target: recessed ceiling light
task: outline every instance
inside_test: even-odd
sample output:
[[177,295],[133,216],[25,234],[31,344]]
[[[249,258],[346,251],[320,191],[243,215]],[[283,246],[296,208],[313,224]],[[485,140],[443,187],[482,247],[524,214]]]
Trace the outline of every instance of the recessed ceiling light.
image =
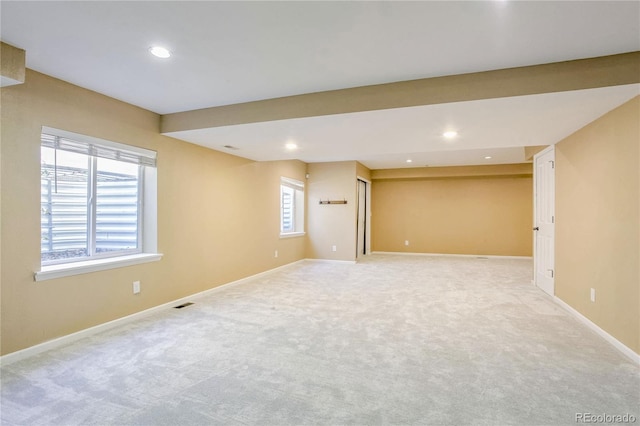
[[447,138],[448,139],[452,139],[454,138],[459,134],[455,131],[447,131],[443,133],[443,137]]
[[413,161],[411,159],[407,159],[406,161],[407,163],[411,163]]
[[490,156],[486,156],[483,158],[488,159],[492,159],[492,157]]
[[171,56],[171,52],[167,49],[163,47],[159,46],[153,46],[149,48],[149,52],[155,56],[159,58],[163,58],[164,59],[168,58]]
[[286,149],[290,150],[294,150],[298,147],[296,143],[290,142],[285,145]]

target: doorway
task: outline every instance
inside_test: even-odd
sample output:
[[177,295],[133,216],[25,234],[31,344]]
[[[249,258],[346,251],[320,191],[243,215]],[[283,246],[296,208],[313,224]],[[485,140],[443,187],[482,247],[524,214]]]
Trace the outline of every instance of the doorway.
[[370,253],[370,182],[362,178],[358,177],[357,182],[357,236],[356,247],[357,251],[356,258],[359,258]]
[[534,225],[533,229],[534,235],[534,284],[550,295],[554,296],[555,258],[554,253],[555,225],[555,147],[551,146],[534,156]]

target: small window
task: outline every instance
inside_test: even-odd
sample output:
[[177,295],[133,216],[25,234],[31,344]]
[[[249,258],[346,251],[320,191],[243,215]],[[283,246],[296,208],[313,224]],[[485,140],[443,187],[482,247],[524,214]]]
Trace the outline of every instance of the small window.
[[281,225],[280,232],[281,236],[290,236],[299,235],[304,233],[304,183],[290,178],[281,177],[280,193]]
[[143,252],[145,175],[148,168],[155,169],[155,152],[49,128],[44,128],[41,137],[41,265],[48,265],[74,262],[94,259],[129,255]]

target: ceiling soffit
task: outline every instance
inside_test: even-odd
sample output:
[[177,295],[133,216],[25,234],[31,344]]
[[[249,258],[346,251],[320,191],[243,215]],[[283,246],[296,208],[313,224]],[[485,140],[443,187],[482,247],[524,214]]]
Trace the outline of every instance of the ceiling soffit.
[[458,102],[578,90],[640,83],[640,51],[623,54],[523,67],[415,80],[337,90],[236,104],[163,115],[161,121],[161,133],[166,133],[270,121],[369,111]]

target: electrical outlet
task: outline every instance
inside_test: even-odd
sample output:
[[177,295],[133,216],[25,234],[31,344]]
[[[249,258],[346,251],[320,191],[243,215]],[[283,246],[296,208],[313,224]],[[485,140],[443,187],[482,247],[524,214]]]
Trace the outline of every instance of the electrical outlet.
[[133,284],[133,294],[139,294],[141,290],[140,281],[134,281]]
[[277,258],[278,258],[278,250],[275,250],[274,257]]
[[404,246],[408,246],[409,244],[409,240],[405,240],[404,244],[406,245]]
[[595,302],[595,297],[596,297],[595,293],[595,289],[593,288],[591,288],[590,291],[590,298],[591,302]]
[[337,247],[338,246],[334,245],[332,247],[332,252],[336,252],[337,251]]

